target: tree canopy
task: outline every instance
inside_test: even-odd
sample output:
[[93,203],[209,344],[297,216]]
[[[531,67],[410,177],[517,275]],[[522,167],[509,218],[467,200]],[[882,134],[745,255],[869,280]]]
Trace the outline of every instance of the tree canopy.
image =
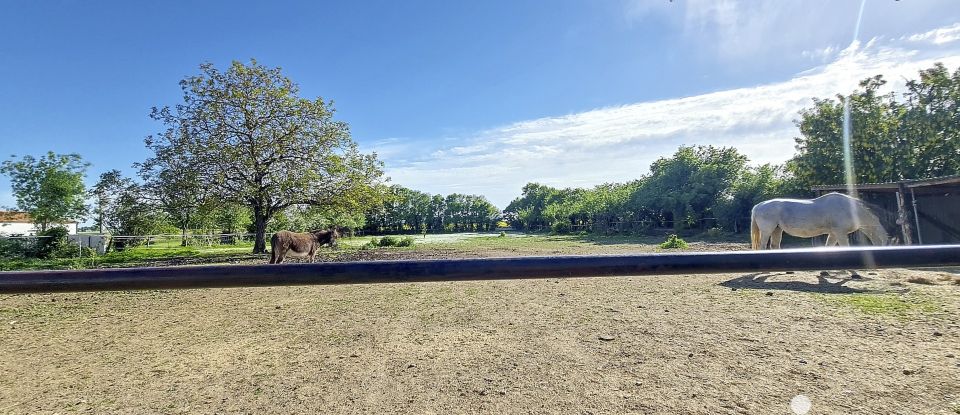
[[432,232],[455,231],[481,231],[493,229],[499,219],[499,210],[483,196],[454,193],[446,196],[440,195],[432,195],[403,187],[395,184],[384,191],[386,196],[382,205],[377,206],[367,211],[365,223],[365,229],[372,232]]
[[45,231],[52,224],[65,222],[69,220],[81,220],[86,213],[84,178],[88,166],[77,153],[64,155],[48,152],[45,156],[37,158],[27,155],[18,160],[14,159],[5,161],[0,166],[0,172],[11,178],[11,185],[18,209],[27,212],[41,231]]
[[382,165],[373,154],[362,154],[352,140],[346,122],[333,120],[333,103],[320,98],[310,99],[298,97],[299,87],[276,68],[267,68],[251,60],[249,64],[234,61],[224,72],[209,64],[203,64],[199,75],[188,77],[180,82],[184,102],[173,107],[155,108],[150,116],[168,126],[164,132],[146,139],[147,146],[161,159],[172,153],[196,171],[196,181],[205,186],[219,199],[245,204],[252,212],[256,234],[254,252],[264,252],[267,223],[275,215],[292,205],[332,206],[360,211],[377,202],[376,188],[382,177]]
[[802,111],[797,124],[801,136],[795,138],[797,154],[787,163],[787,169],[807,188],[813,185],[845,183],[842,140],[843,124],[843,100],[849,99],[852,129],[851,142],[855,179],[858,183],[885,182],[960,174],[960,74],[960,67],[951,74],[943,64],[937,63],[933,67],[920,71],[919,79],[909,80],[903,93],[879,93],[887,81],[879,75],[861,81],[858,89],[847,97],[839,95],[834,99],[814,99],[814,105]]

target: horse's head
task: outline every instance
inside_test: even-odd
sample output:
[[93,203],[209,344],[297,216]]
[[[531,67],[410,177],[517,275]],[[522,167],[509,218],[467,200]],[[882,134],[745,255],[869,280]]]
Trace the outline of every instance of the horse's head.
[[341,237],[342,233],[338,226],[333,225],[324,231],[329,234],[330,246],[335,247],[337,243],[337,240]]

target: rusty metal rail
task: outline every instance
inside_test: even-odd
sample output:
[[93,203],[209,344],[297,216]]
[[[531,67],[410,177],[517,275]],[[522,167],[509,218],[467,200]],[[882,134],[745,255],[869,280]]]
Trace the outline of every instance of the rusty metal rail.
[[485,280],[657,275],[666,274],[724,273],[799,270],[863,269],[905,267],[960,266],[960,245],[888,247],[828,249],[796,249],[792,250],[585,256],[524,257],[502,258],[344,262],[301,264],[229,266],[204,266],[48,271],[0,272],[0,294],[87,291],[279,286]]

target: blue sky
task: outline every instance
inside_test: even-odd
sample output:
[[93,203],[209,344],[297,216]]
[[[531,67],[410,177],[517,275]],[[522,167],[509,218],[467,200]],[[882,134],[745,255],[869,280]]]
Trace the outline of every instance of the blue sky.
[[[683,144],[735,145],[757,162],[780,162],[792,155],[793,118],[812,98],[852,89],[858,79],[880,72],[892,78],[891,88],[936,60],[960,67],[960,9],[953,0],[867,1],[858,42],[852,42],[860,1],[693,0],[583,1],[391,2],[156,2],[6,1],[0,8],[0,156],[76,152],[92,163],[88,183],[103,171],[117,167],[133,175],[130,165],[148,156],[141,140],[161,128],[147,116],[150,107],[176,104],[181,98],[177,82],[207,60],[223,67],[231,60],[257,59],[265,65],[278,66],[301,86],[303,96],[334,99],[339,119],[348,122],[362,149],[379,152],[394,183],[433,193],[463,192],[486,195],[501,208],[530,180],[558,186],[585,186],[640,177],[651,161]],[[6,177],[0,179],[0,206],[14,204]]]

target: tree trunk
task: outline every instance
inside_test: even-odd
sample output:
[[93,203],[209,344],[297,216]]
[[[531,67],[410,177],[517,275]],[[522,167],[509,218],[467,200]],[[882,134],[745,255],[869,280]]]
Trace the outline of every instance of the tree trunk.
[[268,218],[263,213],[255,213],[255,242],[253,250],[254,254],[266,253],[265,235],[266,231],[267,221]]
[[181,245],[182,247],[186,247],[187,245],[187,227],[183,227],[182,229],[181,227],[182,233],[182,238]]

